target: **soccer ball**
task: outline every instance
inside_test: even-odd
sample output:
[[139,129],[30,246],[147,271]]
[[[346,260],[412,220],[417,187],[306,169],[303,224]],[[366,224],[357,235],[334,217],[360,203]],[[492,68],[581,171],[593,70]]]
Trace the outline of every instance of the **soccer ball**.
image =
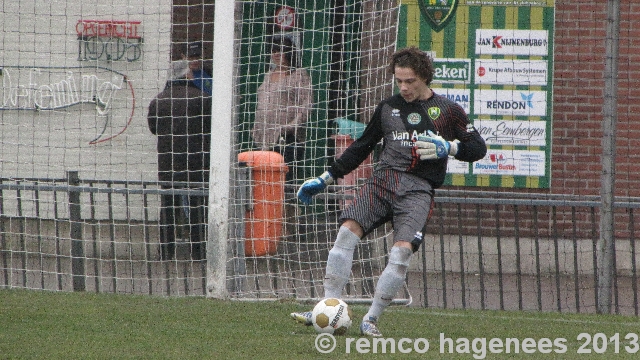
[[352,313],[350,308],[343,300],[334,298],[327,298],[317,303],[312,312],[312,323],[315,329],[319,333],[326,333],[338,335],[344,335],[352,323]]

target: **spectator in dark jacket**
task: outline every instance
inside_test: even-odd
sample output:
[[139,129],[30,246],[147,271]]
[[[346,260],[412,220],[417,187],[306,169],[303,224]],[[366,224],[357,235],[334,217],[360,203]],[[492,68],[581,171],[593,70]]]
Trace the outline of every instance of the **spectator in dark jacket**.
[[[189,69],[188,61],[182,60],[172,63],[172,74],[164,90],[149,104],[148,124],[152,133],[157,136],[158,166],[158,178],[162,183],[162,189],[203,188],[209,181],[211,120],[211,98],[188,79]],[[176,229],[175,224],[182,208],[188,226],[192,258],[197,259],[203,258],[204,250],[207,198],[203,196],[184,196],[169,194],[161,196],[161,255],[164,260],[173,259],[175,252]]]
[[212,82],[211,71],[205,68],[202,56],[202,42],[196,41],[187,44],[186,48],[181,55],[183,60],[188,60],[189,62],[190,73],[186,76],[200,89],[208,95],[212,95]]

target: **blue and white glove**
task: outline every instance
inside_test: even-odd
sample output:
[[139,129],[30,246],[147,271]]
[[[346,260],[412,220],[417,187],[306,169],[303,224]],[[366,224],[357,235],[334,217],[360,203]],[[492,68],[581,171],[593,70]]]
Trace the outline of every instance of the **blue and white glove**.
[[297,193],[297,196],[300,201],[306,205],[310,204],[313,196],[323,191],[326,187],[328,185],[332,184],[334,180],[330,172],[326,171],[323,174],[316,178],[306,180],[300,187]]
[[420,157],[421,160],[431,160],[445,158],[449,156],[456,156],[458,149],[458,143],[447,141],[445,139],[429,130],[428,132],[428,136],[418,135],[415,144],[417,148],[417,153]]

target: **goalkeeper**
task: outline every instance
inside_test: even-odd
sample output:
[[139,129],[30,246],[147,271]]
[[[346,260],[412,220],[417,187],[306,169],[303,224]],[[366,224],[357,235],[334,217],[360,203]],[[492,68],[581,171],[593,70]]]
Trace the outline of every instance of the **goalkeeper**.
[[[393,74],[400,93],[384,100],[377,107],[362,136],[346,149],[327,171],[318,177],[304,182],[296,194],[300,201],[309,205],[313,196],[325,190],[326,186],[354,170],[363,162],[381,139],[383,146],[376,169],[372,175],[359,190],[353,202],[345,208],[340,217],[341,224],[334,244],[328,256],[324,281],[325,298],[341,298],[342,291],[350,276],[354,251],[359,240],[388,221],[392,222],[394,233],[394,245],[389,252],[389,260],[377,283],[372,303],[360,326],[360,334],[368,336],[382,336],[378,328],[378,321],[383,311],[390,303],[403,284],[412,254],[418,250],[423,241],[424,233],[434,202],[434,190],[441,186],[445,177],[449,156],[461,161],[473,162],[483,158],[487,152],[484,140],[471,124],[465,112],[460,106],[444,97],[434,93],[429,87],[434,75],[432,61],[426,53],[414,46],[399,51],[392,55],[388,70]],[[311,326],[311,312],[291,313],[293,319]]]

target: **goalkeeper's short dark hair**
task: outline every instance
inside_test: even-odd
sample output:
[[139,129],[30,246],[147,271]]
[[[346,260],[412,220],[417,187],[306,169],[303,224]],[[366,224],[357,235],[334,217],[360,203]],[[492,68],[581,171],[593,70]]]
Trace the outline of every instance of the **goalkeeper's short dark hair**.
[[391,74],[395,74],[395,68],[397,67],[410,68],[429,85],[432,82],[434,74],[434,69],[431,57],[424,51],[416,47],[409,47],[398,51],[392,55],[392,58],[390,63],[388,69]]

